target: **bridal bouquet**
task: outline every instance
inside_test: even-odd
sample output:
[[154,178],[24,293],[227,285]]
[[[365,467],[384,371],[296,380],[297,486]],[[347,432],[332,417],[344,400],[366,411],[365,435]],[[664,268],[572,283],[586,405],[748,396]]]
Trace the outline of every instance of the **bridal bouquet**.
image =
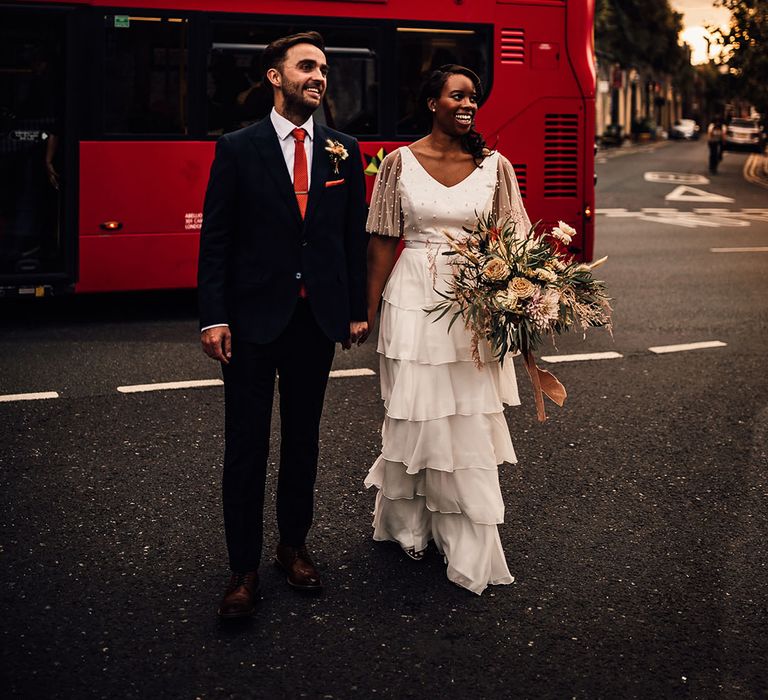
[[522,237],[508,220],[497,222],[492,215],[479,217],[474,229],[465,229],[467,236],[457,237],[445,232],[450,248],[444,255],[453,256],[454,275],[447,293],[436,290],[445,300],[425,311],[440,318],[453,313],[449,328],[460,316],[472,335],[473,356],[478,365],[482,365],[479,349],[480,341],[487,340],[495,357],[502,363],[509,352],[520,352],[533,383],[539,420],[546,420],[542,393],[561,406],[566,398],[565,388],[554,376],[536,366],[533,354],[545,336],[553,336],[577,327],[584,331],[590,327],[611,327],[611,309],[604,283],[593,277],[592,270],[604,262],[603,258],[591,264],[579,263],[563,251],[577,231],[563,222],[542,235],[535,235],[536,223]]

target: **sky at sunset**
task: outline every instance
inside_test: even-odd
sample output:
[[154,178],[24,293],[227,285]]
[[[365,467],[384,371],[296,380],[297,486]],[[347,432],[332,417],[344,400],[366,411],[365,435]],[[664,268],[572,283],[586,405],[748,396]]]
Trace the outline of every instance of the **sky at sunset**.
[[[669,0],[674,10],[683,14],[683,22],[684,30],[681,35],[681,39],[690,45],[692,50],[692,64],[703,63],[707,61],[707,41],[708,33],[706,29],[707,25],[727,26],[730,14],[725,8],[715,7],[711,0]],[[710,49],[710,58],[716,55],[716,47],[713,43]]]

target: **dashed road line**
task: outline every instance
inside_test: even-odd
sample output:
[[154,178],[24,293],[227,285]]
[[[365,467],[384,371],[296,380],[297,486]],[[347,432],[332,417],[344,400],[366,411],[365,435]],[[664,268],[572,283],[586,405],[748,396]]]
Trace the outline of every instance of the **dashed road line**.
[[[116,390],[121,393],[137,393],[155,391],[210,387],[223,385],[223,381],[219,379],[210,379],[206,380],[193,380],[119,386]],[[333,370],[329,373],[329,377],[334,378],[341,378],[363,376],[373,376],[376,374],[373,370],[366,368],[358,368],[354,369],[347,369]]]
[[223,381],[219,379],[210,379],[206,380],[194,380],[145,384],[118,386],[117,391],[121,393],[135,393],[155,391],[206,387],[223,385]]
[[600,360],[609,359],[616,359],[621,358],[624,356],[617,352],[609,351],[607,352],[586,353],[578,354],[547,356],[542,356],[540,360],[550,363],[554,363],[578,361]]
[[649,349],[652,353],[661,354],[709,348],[722,347],[726,346],[728,344],[721,341],[703,341],[699,342],[651,347]]
[[39,400],[59,398],[59,393],[54,391],[50,391],[48,392],[35,392],[12,394],[0,395],[0,402],[26,401],[33,400]]
[[743,247],[721,248],[710,248],[710,252],[717,253],[740,253],[744,252],[748,253],[759,252],[768,252],[768,246],[756,247]]
[[374,370],[367,368],[361,368],[357,369],[345,369],[333,370],[329,373],[329,377],[336,378],[354,377],[363,376],[374,376],[377,374]]

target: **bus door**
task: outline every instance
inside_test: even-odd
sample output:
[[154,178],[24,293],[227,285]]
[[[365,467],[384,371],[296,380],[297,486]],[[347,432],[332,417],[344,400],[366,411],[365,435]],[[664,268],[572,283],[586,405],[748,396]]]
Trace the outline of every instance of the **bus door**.
[[68,231],[67,188],[72,184],[69,139],[66,116],[67,40],[68,11],[0,6],[0,294],[19,291],[42,293],[61,285],[73,283],[75,231]]

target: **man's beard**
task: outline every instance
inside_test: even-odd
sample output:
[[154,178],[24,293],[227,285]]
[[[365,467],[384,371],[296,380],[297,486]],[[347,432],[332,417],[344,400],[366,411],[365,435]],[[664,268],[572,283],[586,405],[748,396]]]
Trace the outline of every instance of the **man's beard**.
[[307,118],[312,115],[319,105],[310,102],[304,93],[304,88],[306,84],[294,83],[285,83],[283,86],[283,96],[286,108],[292,112],[306,115]]

